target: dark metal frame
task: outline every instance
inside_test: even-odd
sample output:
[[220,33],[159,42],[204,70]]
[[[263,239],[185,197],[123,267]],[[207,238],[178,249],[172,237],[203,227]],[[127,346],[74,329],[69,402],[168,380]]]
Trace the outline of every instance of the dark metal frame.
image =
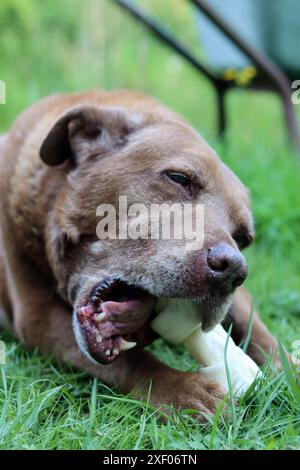
[[[300,142],[299,131],[293,106],[291,99],[291,86],[287,77],[279,67],[263,54],[254,49],[242,38],[203,0],[188,0],[192,3],[228,38],[249,58],[258,71],[258,77],[246,88],[271,90],[277,92],[282,100],[286,120],[287,128],[293,144],[296,149],[300,152]],[[226,130],[227,124],[225,105],[225,98],[228,90],[239,87],[240,86],[235,83],[216,76],[195,57],[190,53],[188,49],[172,36],[160,25],[141,9],[128,0],[115,0],[117,4],[124,8],[136,19],[143,23],[153,33],[163,42],[174,50],[195,68],[204,75],[212,84],[216,92],[218,112],[218,132],[221,137]]]

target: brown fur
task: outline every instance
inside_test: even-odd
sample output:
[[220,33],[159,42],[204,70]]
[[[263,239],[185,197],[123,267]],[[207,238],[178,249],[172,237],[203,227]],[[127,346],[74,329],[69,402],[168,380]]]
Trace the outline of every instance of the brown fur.
[[[125,393],[134,390],[137,396],[143,396],[152,380],[152,401],[156,406],[164,404],[193,408],[199,411],[213,412],[223,393],[216,384],[210,382],[199,374],[185,373],[169,368],[144,350],[135,349],[122,355],[115,363],[107,366],[93,364],[81,351],[74,336],[71,319],[74,300],[70,294],[79,283],[81,290],[76,290],[76,301],[101,277],[121,269],[123,275],[131,282],[138,282],[156,296],[200,297],[207,304],[206,315],[208,323],[217,321],[213,312],[218,310],[221,299],[215,300],[216,306],[208,302],[210,294],[205,269],[205,251],[211,244],[222,241],[237,249],[233,234],[238,230],[246,230],[249,238],[254,236],[247,191],[234,174],[222,163],[201,137],[177,115],[152,99],[138,93],[119,91],[115,92],[94,92],[70,95],[59,95],[44,99],[23,113],[5,138],[0,138],[0,196],[1,200],[0,287],[0,302],[5,311],[1,320],[29,347],[36,347],[45,354],[52,354],[99,377],[106,383],[117,386]],[[146,240],[130,243],[120,241],[114,246],[108,240],[102,251],[91,253],[91,244],[97,241],[95,237],[96,218],[95,207],[103,202],[116,203],[119,194],[126,194],[130,202],[156,202],[188,200],[187,195],[176,191],[157,175],[168,165],[176,169],[184,168],[197,175],[201,196],[196,196],[208,209],[205,224],[205,245],[202,251],[186,256],[183,247],[173,241],[153,246]],[[234,323],[233,333],[238,340],[246,337],[252,303],[247,293],[239,287],[225,323]],[[276,342],[255,314],[249,353],[260,365],[265,358],[261,351],[270,352],[276,348]],[[39,155],[41,147],[42,159],[53,165],[61,158],[67,159],[62,165],[49,167],[43,163]],[[61,121],[46,141],[46,136],[61,117]],[[68,160],[68,151],[76,155],[75,161]],[[106,132],[97,135],[99,126]]]

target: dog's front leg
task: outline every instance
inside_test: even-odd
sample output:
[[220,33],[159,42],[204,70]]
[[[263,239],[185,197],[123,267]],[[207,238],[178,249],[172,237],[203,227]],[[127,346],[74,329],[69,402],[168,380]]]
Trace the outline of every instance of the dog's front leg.
[[[251,333],[250,340],[248,345],[247,352],[258,365],[262,365],[265,361],[268,354],[275,355],[278,349],[278,344],[276,339],[270,332],[260,318],[253,304],[251,296],[245,288],[240,287],[234,295],[233,303],[223,323],[223,325],[227,330],[232,323],[232,336],[235,342],[238,344],[246,339],[248,334],[249,329],[251,329]],[[278,358],[274,358],[278,365]]]

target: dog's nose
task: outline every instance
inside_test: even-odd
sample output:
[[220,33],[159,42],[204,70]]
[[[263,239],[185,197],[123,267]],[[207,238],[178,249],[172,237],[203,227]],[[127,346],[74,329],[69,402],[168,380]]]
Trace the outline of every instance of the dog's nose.
[[247,276],[248,270],[246,261],[243,255],[228,244],[224,243],[221,243],[208,249],[208,253],[207,260],[211,276],[213,279],[221,288],[221,286],[227,290],[232,291],[243,283]]

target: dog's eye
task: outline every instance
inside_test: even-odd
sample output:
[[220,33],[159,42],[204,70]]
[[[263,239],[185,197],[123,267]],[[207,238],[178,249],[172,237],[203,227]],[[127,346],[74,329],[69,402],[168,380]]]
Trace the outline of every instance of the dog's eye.
[[246,232],[238,232],[233,235],[233,237],[234,239],[240,249],[244,249],[251,245],[252,241],[253,241],[253,237],[250,233]]
[[168,177],[170,179],[176,183],[186,188],[190,186],[191,182],[190,178],[186,175],[182,173],[170,171],[167,171],[166,174]]

